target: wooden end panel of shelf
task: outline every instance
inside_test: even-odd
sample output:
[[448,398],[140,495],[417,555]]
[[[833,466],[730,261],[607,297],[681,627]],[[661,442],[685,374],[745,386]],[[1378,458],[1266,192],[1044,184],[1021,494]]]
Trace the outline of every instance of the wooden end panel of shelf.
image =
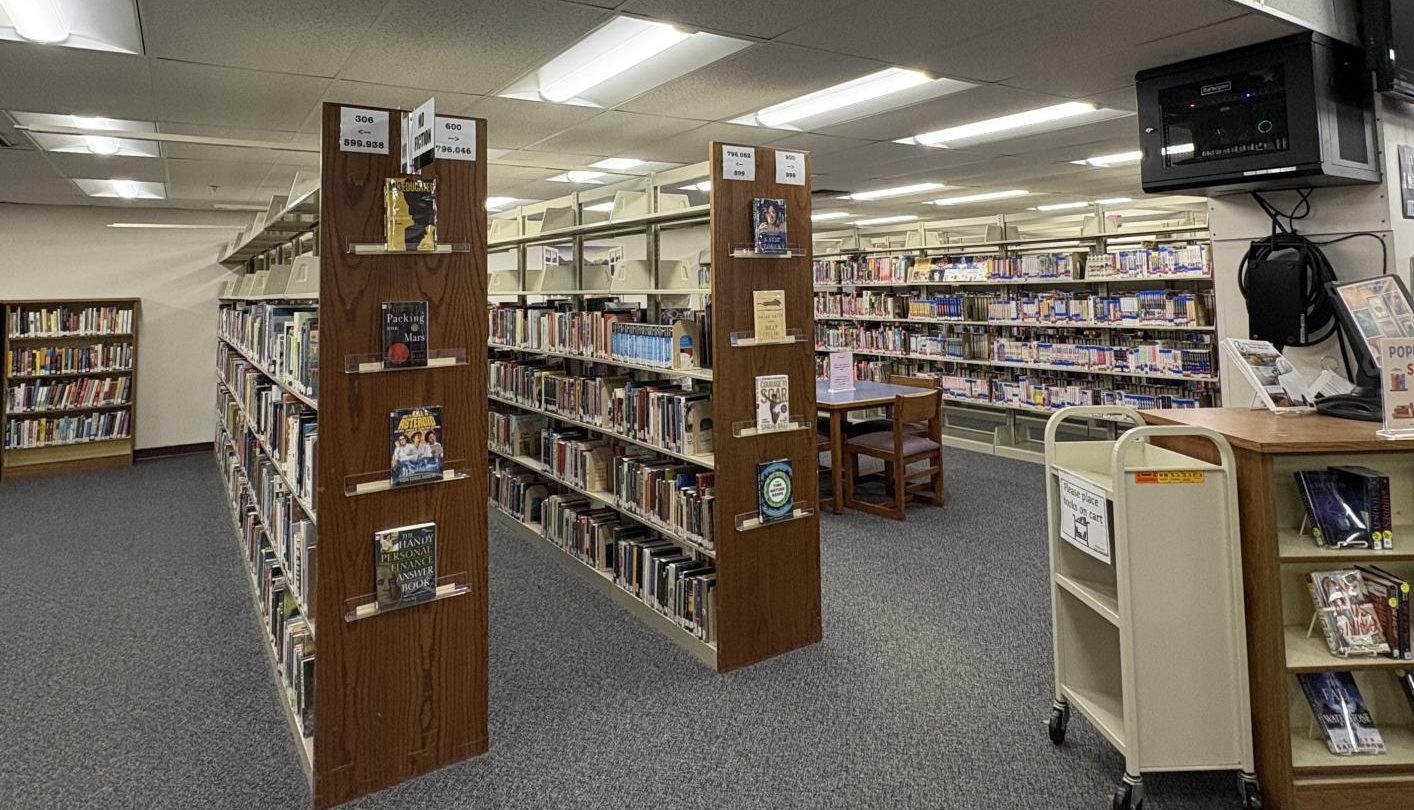
[[1331,810],[1336,807],[1342,810],[1389,810],[1414,808],[1414,778],[1396,779],[1374,777],[1370,779],[1301,780],[1293,786],[1293,799],[1288,803],[1277,806],[1279,810]]
[[[313,609],[319,620],[314,779],[315,806],[325,808],[486,751],[487,747],[486,444],[486,388],[484,363],[391,374],[345,374],[345,357],[381,352],[380,306],[384,301],[425,300],[429,303],[429,349],[484,346],[487,340],[485,121],[477,120],[476,161],[438,160],[422,174],[438,179],[438,242],[469,243],[469,252],[414,255],[352,255],[348,245],[383,241],[383,180],[399,175],[399,111],[391,111],[389,155],[343,152],[339,150],[340,105],[323,105],[323,166],[321,188],[321,347],[318,480],[320,548]],[[438,575],[467,573],[472,593],[352,622],[343,621],[344,601],[374,590],[373,533],[427,520],[438,524]],[[442,405],[447,460],[465,459],[470,477],[438,484],[350,497],[344,495],[345,476],[388,469],[391,410],[428,405]]]
[[[711,229],[713,320],[716,487],[718,670],[729,671],[822,640],[817,461],[814,430],[741,438],[732,437],[732,424],[756,419],[754,377],[767,374],[789,374],[790,411],[813,421],[815,406],[815,363],[813,345],[813,291],[809,247],[811,243],[809,154],[806,158],[805,186],[775,184],[775,150],[756,146],[755,181],[728,180],[722,176],[721,143],[712,142],[709,155],[712,186]],[[794,499],[817,510],[808,517],[743,532],[736,531],[735,515],[757,510],[757,463],[780,457],[792,460]],[[733,247],[754,244],[751,208],[753,198],[782,198],[786,202],[788,242],[806,248],[805,255],[786,258],[732,258]],[[784,289],[788,329],[802,329],[806,342],[733,348],[730,343],[731,332],[753,332],[753,290]]]

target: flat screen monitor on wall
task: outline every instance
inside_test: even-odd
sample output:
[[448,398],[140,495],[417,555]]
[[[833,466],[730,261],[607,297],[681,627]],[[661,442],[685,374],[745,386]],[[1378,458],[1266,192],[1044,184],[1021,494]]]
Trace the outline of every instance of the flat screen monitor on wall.
[[1374,71],[1377,89],[1382,92],[1391,92],[1414,102],[1414,3],[1409,0],[1360,0],[1360,33],[1365,48],[1367,65]]

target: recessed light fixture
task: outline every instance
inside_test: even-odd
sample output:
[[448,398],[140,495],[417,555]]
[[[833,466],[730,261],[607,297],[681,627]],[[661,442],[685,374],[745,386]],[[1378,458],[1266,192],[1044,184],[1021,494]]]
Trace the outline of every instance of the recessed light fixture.
[[597,212],[611,212],[614,207],[614,201],[608,201],[584,206],[582,210]]
[[1133,202],[1132,198],[1124,197],[1115,197],[1102,199],[1096,201],[1096,205],[1118,205]]
[[811,217],[812,221],[825,221],[852,217],[849,212],[835,210],[837,211],[812,212]]
[[602,184],[604,181],[600,179],[604,174],[604,172],[591,171],[570,171],[565,173],[547,178],[545,179],[550,182],[572,183],[579,184]]
[[112,183],[116,191],[118,196],[124,199],[136,199],[142,194],[142,188],[136,181],[115,179]]
[[959,205],[1027,196],[1030,192],[1026,190],[1014,189],[1004,191],[988,192],[937,199],[930,202],[934,205],[943,206]]
[[503,196],[492,196],[487,198],[486,203],[488,209],[493,211],[502,209],[511,206],[517,202],[519,198]]
[[679,187],[677,190],[705,192],[710,191],[711,187],[711,180],[705,180],[700,182]]
[[1081,160],[1071,161],[1075,164],[1104,168],[1138,162],[1143,158],[1143,152],[1139,150],[1091,157]]
[[[97,135],[84,135],[84,140],[90,152],[94,154],[108,156],[117,154],[121,148],[120,142],[115,138]],[[82,129],[95,130],[112,129],[107,119],[94,117],[72,116],[74,125]]]
[[874,200],[916,194],[945,188],[944,184],[932,182],[922,183],[855,193],[846,196],[843,198],[861,201]]
[[755,114],[756,121],[763,126],[778,127],[882,96],[892,94],[931,81],[930,77],[919,71],[896,68],[889,68],[884,70],[792,99],[763,109]]
[[70,34],[69,27],[54,0],[0,0],[0,7],[9,19],[17,34],[22,38],[32,42],[44,44],[59,44],[68,39]]
[[852,223],[857,226],[868,226],[890,224],[914,221],[918,219],[917,215],[908,214],[858,220]]
[[633,158],[615,157],[601,160],[590,165],[594,168],[612,171],[631,169],[641,165],[644,161]]
[[1036,206],[1034,210],[1043,212],[1078,209],[1088,207],[1092,204],[1087,201],[1075,201],[1077,202],[1058,203]]
[[73,182],[87,195],[92,197],[121,198],[126,200],[139,199],[165,199],[166,193],[164,184],[160,182],[137,181],[128,179],[74,179]]
[[175,230],[244,230],[245,226],[241,224],[204,224],[115,222],[109,223],[105,227],[119,229],[152,229]]
[[993,135],[1093,113],[1098,110],[1096,105],[1085,102],[1068,102],[1059,104],[915,135],[912,142],[927,146],[951,146],[959,142],[975,142],[988,139]]
[[269,210],[269,205],[233,203],[213,203],[211,208],[219,210],[246,211],[265,211]]

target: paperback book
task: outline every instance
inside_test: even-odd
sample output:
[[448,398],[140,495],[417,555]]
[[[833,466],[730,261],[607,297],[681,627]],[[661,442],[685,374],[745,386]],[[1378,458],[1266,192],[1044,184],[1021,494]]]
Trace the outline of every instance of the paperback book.
[[753,294],[754,337],[756,341],[783,341],[786,337],[785,295],[783,290],[755,290]]
[[391,484],[397,486],[440,479],[443,475],[444,453],[441,406],[399,409],[391,412]]
[[1338,656],[1387,654],[1390,650],[1374,607],[1370,602],[1364,579],[1359,570],[1312,571],[1310,580],[1316,611],[1331,653]]
[[752,204],[753,229],[755,236],[755,251],[759,253],[784,254],[788,252],[787,237],[786,204],[783,198],[754,198]]
[[384,302],[382,306],[383,332],[382,336],[383,368],[397,368],[423,366],[427,365],[428,349],[428,305],[426,301]]
[[436,179],[413,177],[396,177],[385,179],[385,224],[386,246],[389,251],[432,251],[436,249],[437,189]]
[[786,429],[789,425],[789,377],[785,375],[763,375],[755,378],[757,429],[762,432]]
[[375,596],[377,605],[382,608],[428,600],[436,594],[436,524],[429,522],[376,532],[374,539],[375,569]]
[[758,463],[758,510],[760,522],[765,523],[789,518],[794,512],[792,468],[791,461],[787,458]]
[[1350,671],[1301,673],[1297,676],[1330,751],[1336,755],[1380,754],[1385,752],[1385,745]]

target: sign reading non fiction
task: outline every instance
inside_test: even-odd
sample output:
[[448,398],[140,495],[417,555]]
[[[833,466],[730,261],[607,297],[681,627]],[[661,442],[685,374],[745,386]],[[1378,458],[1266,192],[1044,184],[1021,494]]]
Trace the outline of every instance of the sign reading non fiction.
[[379,154],[389,154],[389,112],[385,110],[376,110],[347,107],[340,107],[340,151]]
[[435,98],[430,98],[403,117],[402,140],[403,168],[405,172],[413,173],[430,164],[434,158],[434,142]]
[[436,159],[468,161],[476,161],[476,121],[435,116],[434,139],[435,153]]
[[745,147],[722,145],[722,175],[725,180],[750,181],[755,181],[755,147]]
[[777,184],[803,186],[805,182],[805,153],[797,152],[776,151],[776,180]]
[[1103,491],[1089,483],[1066,473],[1057,473],[1058,513],[1058,528],[1061,539],[1107,565],[1111,563],[1110,528],[1108,499]]

